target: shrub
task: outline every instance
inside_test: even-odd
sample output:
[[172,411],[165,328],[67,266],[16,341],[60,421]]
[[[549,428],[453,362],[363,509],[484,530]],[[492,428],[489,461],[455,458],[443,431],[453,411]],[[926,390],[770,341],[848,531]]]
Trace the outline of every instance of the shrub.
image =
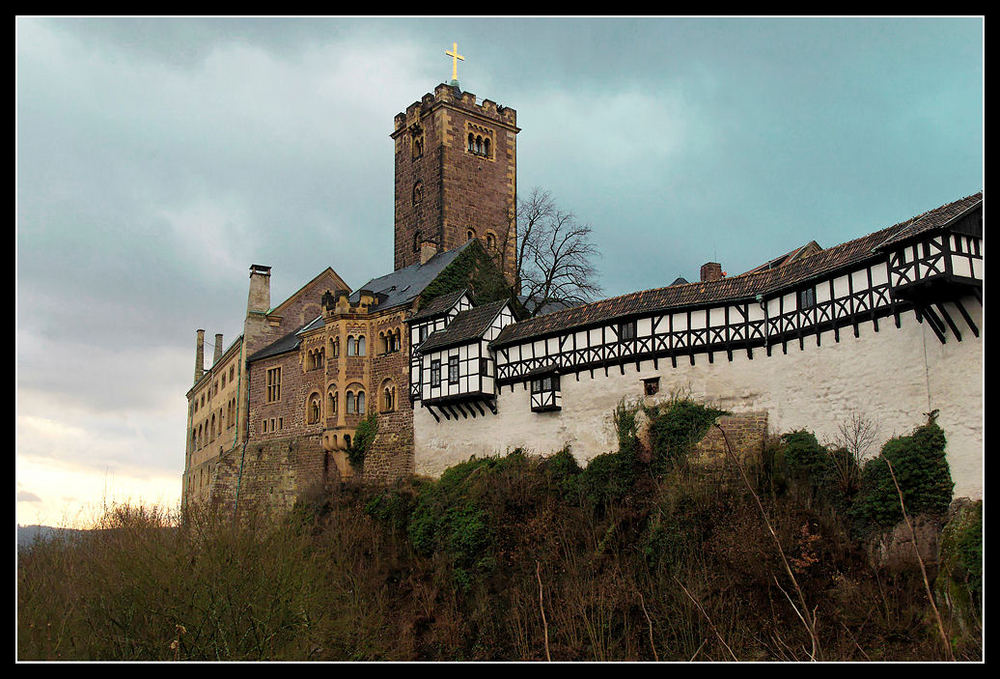
[[559,497],[565,501],[573,503],[580,500],[580,496],[583,470],[578,463],[567,446],[556,453],[543,459],[540,466]]
[[944,433],[932,416],[927,423],[915,429],[910,435],[893,438],[884,444],[880,457],[868,461],[863,468],[861,489],[852,508],[852,513],[862,533],[873,528],[888,528],[903,520],[899,497],[886,461],[891,463],[908,512],[912,515],[923,513],[941,516],[947,511],[951,501],[953,484],[945,454],[946,439]]

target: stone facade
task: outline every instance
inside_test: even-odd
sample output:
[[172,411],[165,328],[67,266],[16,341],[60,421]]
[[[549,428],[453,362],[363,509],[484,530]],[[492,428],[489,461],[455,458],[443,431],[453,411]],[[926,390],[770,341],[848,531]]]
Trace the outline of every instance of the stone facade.
[[516,247],[516,134],[516,110],[503,107],[487,99],[477,104],[475,95],[444,83],[395,117],[395,129],[392,135],[395,145],[395,268],[400,269],[420,261],[420,245],[426,241],[434,242],[440,251],[454,250],[471,237],[480,239],[490,252],[499,254],[506,272],[513,272]]

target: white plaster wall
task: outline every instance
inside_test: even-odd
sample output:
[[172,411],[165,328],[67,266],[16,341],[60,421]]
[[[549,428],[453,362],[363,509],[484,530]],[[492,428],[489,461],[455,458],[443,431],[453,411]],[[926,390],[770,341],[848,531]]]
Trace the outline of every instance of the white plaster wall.
[[[850,326],[840,329],[840,342],[835,344],[833,331],[824,331],[820,348],[814,336],[807,337],[802,351],[797,341],[789,342],[786,356],[777,345],[769,358],[763,349],[754,349],[754,360],[747,359],[745,350],[735,352],[731,363],[724,352],[716,353],[710,365],[707,354],[696,354],[694,367],[687,356],[679,357],[675,369],[668,358],[659,360],[659,370],[654,370],[652,361],[626,365],[624,376],[617,366],[605,370],[581,371],[578,382],[572,373],[561,377],[562,411],[535,414],[530,411],[530,391],[519,384],[503,387],[497,401],[498,415],[437,422],[418,403],[414,414],[415,472],[438,477],[447,467],[475,456],[486,456],[522,447],[544,455],[556,451],[568,443],[580,463],[616,447],[609,414],[622,397],[640,398],[643,378],[661,376],[659,397],[668,398],[672,390],[689,391],[691,396],[734,412],[768,410],[771,429],[779,433],[800,428],[812,430],[822,442],[834,439],[838,425],[855,409],[880,422],[880,444],[895,434],[905,434],[925,421],[924,413],[935,407],[940,410],[938,421],[948,440],[947,450],[956,496],[983,497],[983,403],[982,344],[961,321],[962,343],[949,334],[945,346],[909,312],[902,315],[899,330],[891,317],[879,320],[880,332],[875,332],[870,321],[861,325],[858,339]],[[971,297],[962,303],[981,329],[981,306]]]

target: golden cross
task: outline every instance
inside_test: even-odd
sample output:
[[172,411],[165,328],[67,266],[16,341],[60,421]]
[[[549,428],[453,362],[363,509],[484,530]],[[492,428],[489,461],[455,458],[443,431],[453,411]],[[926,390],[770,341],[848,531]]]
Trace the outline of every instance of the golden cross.
[[452,57],[453,65],[453,69],[452,80],[457,82],[457,60],[464,60],[464,56],[458,54],[457,47],[457,43],[453,43],[453,51],[446,51],[446,55]]

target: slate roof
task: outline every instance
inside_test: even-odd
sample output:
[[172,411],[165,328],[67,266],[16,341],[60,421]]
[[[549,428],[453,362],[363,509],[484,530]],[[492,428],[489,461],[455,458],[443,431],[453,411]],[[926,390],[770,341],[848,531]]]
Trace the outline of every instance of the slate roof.
[[459,313],[446,328],[434,332],[420,345],[419,350],[423,353],[464,343],[481,337],[504,306],[508,304],[508,300],[498,300]]
[[445,313],[458,303],[462,296],[468,294],[468,290],[465,288],[451,293],[446,293],[431,300],[423,309],[408,320],[413,322],[440,315]]
[[[473,241],[469,241],[461,246],[450,251],[436,254],[423,264],[414,264],[386,275],[373,279],[353,292],[349,297],[349,301],[355,304],[360,300],[361,290],[368,290],[379,298],[378,311],[410,303]],[[321,315],[290,332],[286,335],[248,357],[248,361],[258,360],[297,349],[300,343],[299,337],[303,332],[324,326],[324,321]]]
[[773,269],[759,270],[717,280],[677,285],[632,293],[529,319],[507,326],[493,342],[492,346],[503,346],[529,338],[539,337],[563,332],[571,328],[591,326],[614,319],[664,310],[703,305],[707,303],[743,300],[789,287],[872,258],[879,248],[934,228],[942,227],[983,201],[980,192],[866,236],[823,250]]
[[436,254],[423,264],[414,264],[377,278],[372,279],[349,296],[350,303],[357,303],[360,299],[360,290],[368,290],[380,296],[380,301],[377,309],[381,310],[406,304],[411,302],[450,264],[474,241],[470,240],[459,247],[449,251]]

